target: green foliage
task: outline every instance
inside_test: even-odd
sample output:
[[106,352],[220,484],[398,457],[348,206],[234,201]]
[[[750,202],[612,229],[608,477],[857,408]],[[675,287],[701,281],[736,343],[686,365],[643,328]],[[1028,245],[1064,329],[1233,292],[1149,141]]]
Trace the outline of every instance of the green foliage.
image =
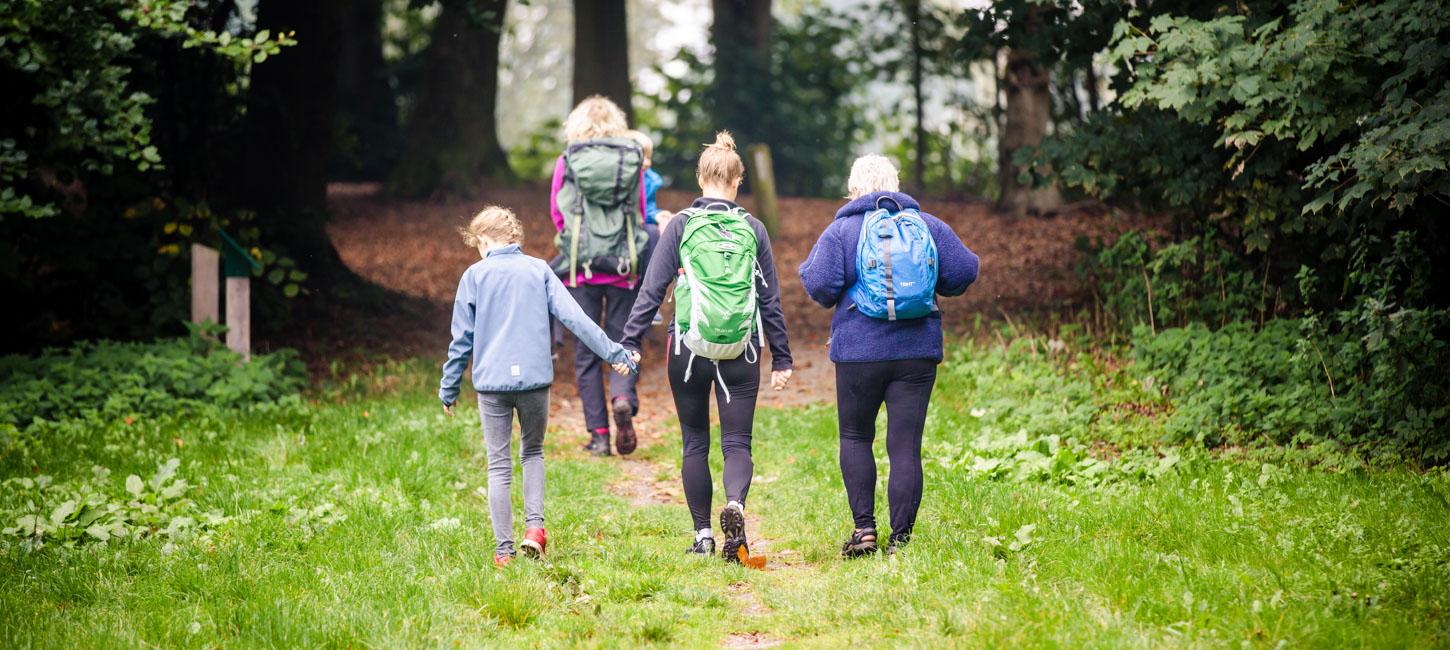
[[1439,372],[1450,359],[1450,347],[1445,344],[1450,315],[1443,311],[1390,314],[1375,312],[1341,318],[1364,321],[1365,336],[1343,331],[1332,334],[1315,319],[1270,321],[1259,331],[1244,323],[1235,323],[1214,332],[1201,325],[1166,330],[1155,336],[1140,327],[1134,338],[1134,351],[1144,382],[1158,387],[1173,404],[1173,414],[1163,425],[1169,441],[1193,440],[1209,445],[1256,446],[1266,444],[1306,447],[1318,445],[1355,449],[1379,464],[1442,464],[1450,459],[1450,395]]
[[35,357],[19,356],[0,357],[0,427],[22,430],[41,422],[69,419],[112,421],[128,418],[184,413],[203,409],[236,408],[275,401],[302,388],[302,366],[289,351],[255,355],[248,363],[198,329],[191,337],[147,343],[83,342],[66,349],[50,349]]
[[179,0],[107,0],[79,5],[41,0],[15,0],[0,8],[0,78],[7,89],[0,129],[0,216],[49,217],[59,213],[62,203],[84,197],[84,180],[125,171],[144,173],[162,166],[161,154],[151,140],[151,119],[144,111],[154,97],[133,85],[131,77],[138,61],[131,55],[139,38],[178,40],[184,48],[203,48],[241,67],[262,61],[288,43],[286,35],[261,32],[248,37],[196,28],[186,14],[197,3]]
[[[1213,126],[1219,133],[1219,145],[1233,151],[1228,162],[1237,175],[1266,142],[1312,155],[1301,186],[1315,193],[1302,212],[1351,214],[1360,208],[1405,212],[1421,199],[1450,192],[1446,163],[1450,158],[1450,130],[1445,119],[1450,113],[1450,8],[1439,2],[1404,0],[1346,6],[1331,0],[1298,0],[1273,18],[1228,15],[1202,21],[1178,16],[1155,15],[1146,31],[1124,22],[1118,26],[1112,55],[1134,67],[1135,82],[1121,98],[1127,108],[1146,105],[1175,112],[1184,121]],[[1290,215],[1249,215],[1244,224],[1251,229],[1268,228],[1278,216],[1286,229],[1299,225]],[[1285,168],[1274,184],[1299,185]]]
[[[803,12],[797,22],[778,22],[772,34],[768,61],[745,64],[730,80],[719,79],[716,68],[687,48],[676,56],[687,68],[677,77],[660,71],[667,81],[658,95],[646,98],[645,115],[667,116],[672,122],[644,125],[660,135],[655,147],[654,166],[681,188],[681,179],[692,179],[701,145],[713,141],[715,129],[731,130],[742,152],[753,143],[770,144],[778,193],[785,195],[837,196],[842,190],[856,140],[867,127],[854,98],[858,87],[867,79],[863,63],[851,54],[855,26],[851,20],[815,5]],[[746,42],[714,43],[719,55],[754,59]]]
[[1253,317],[1273,308],[1267,301],[1277,301],[1276,291],[1262,284],[1264,278],[1258,277],[1211,232],[1176,241],[1150,233],[1131,231],[1119,236],[1111,245],[1081,239],[1076,243],[1083,254],[1077,269],[1085,285],[1093,291],[1110,326],[1125,331],[1138,324],[1158,328],[1209,322],[1218,326]]
[[[1099,198],[1133,202],[1150,209],[1167,209],[1210,228],[1235,256],[1272,258],[1269,282],[1285,286],[1301,265],[1313,266],[1328,285],[1347,285],[1354,250],[1349,246],[1362,229],[1382,236],[1372,255],[1388,254],[1390,232],[1419,231],[1420,245],[1439,261],[1450,246],[1437,216],[1450,188],[1450,130],[1444,127],[1450,107],[1450,8],[1439,2],[1408,0],[1348,5],[1328,0],[1225,6],[1218,8],[1160,5],[1136,11],[1114,28],[1110,57],[1122,64],[1114,83],[1121,91],[1119,103],[1073,130],[1048,138],[1034,155],[1038,173]],[[1318,307],[1335,307],[1354,302],[1353,295],[1324,293]],[[1439,289],[1425,299],[1445,306],[1447,292]]]
[[231,520],[217,510],[201,511],[189,496],[196,488],[178,474],[180,460],[172,458],[159,465],[148,480],[131,473],[122,481],[113,480],[109,468],[93,466],[91,477],[57,483],[49,476],[10,478],[0,483],[0,522],[13,524],[0,529],[0,534],[18,539],[22,549],[34,551],[51,544],[72,548],[89,543],[104,543],[114,540],[160,537],[170,540],[167,544],[184,541],[207,541],[213,529]]

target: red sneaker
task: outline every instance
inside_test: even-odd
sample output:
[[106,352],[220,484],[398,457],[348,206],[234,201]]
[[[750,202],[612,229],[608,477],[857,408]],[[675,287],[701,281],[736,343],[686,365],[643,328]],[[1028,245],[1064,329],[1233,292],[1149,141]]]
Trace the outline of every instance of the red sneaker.
[[513,559],[513,555],[495,555],[494,562],[495,567],[501,569],[507,567]]
[[519,545],[524,554],[529,557],[538,558],[544,555],[547,544],[547,534],[545,528],[527,528],[524,534],[524,538]]

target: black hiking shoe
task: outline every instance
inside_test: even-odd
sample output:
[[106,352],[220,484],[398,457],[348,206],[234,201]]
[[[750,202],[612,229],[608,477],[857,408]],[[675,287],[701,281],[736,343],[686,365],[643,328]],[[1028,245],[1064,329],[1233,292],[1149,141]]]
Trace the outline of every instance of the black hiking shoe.
[[611,455],[610,446],[609,433],[591,433],[591,439],[589,443],[584,446],[584,450],[594,456],[601,457],[606,457]]
[[842,547],[842,556],[848,559],[860,557],[874,553],[878,550],[877,539],[877,531],[873,528],[854,529],[850,538]]
[[637,444],[637,436],[632,420],[634,413],[634,407],[626,398],[618,398],[613,401],[612,408],[613,415],[617,430],[615,441],[616,451],[621,455],[627,455],[635,451]]
[[696,539],[694,543],[686,552],[688,554],[695,554],[703,556],[710,556],[714,555],[716,549],[715,542],[713,537],[701,537]]
[[722,549],[722,558],[727,562],[740,563],[739,553],[740,549],[744,549],[747,556],[749,552],[745,531],[745,525],[742,509],[728,505],[721,512],[719,518],[721,529],[725,539]]
[[893,532],[890,536],[888,546],[886,550],[887,554],[893,555],[905,547],[909,543],[911,536],[911,532],[901,533],[897,533]]

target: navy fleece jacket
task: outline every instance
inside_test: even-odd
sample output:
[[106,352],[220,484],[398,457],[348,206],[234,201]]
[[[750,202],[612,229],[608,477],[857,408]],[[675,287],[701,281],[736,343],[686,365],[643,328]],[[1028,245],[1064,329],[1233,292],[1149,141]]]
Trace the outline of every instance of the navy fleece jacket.
[[[896,200],[902,208],[921,209],[914,197],[898,192],[876,192],[852,200],[838,210],[835,218],[822,234],[799,270],[803,286],[813,300],[828,308],[834,307],[829,357],[834,362],[868,362],[913,359],[943,360],[942,324],[939,312],[917,319],[893,321],[871,318],[854,309],[848,290],[857,281],[856,264],[858,241],[865,214],[875,209],[878,199],[885,197]],[[949,226],[938,218],[921,212],[938,250],[939,273],[936,291],[939,296],[959,296],[978,276],[978,256],[967,248]]]

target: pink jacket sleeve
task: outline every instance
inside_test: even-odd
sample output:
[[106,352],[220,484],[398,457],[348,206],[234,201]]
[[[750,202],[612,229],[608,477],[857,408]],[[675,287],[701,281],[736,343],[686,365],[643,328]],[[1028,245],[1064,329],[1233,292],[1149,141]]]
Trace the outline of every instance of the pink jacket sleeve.
[[557,203],[557,196],[563,186],[565,177],[565,167],[564,156],[561,155],[556,162],[551,185],[550,202],[550,209],[552,218],[557,231],[562,231],[564,224],[564,216],[560,208]]

